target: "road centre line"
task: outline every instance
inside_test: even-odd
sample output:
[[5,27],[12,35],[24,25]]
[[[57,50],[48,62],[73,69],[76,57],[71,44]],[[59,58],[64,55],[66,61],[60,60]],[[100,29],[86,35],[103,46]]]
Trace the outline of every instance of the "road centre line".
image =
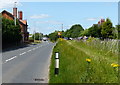
[[31,50],[26,51],[29,52],[33,50]]
[[18,56],[15,56],[9,59],[5,60],[7,62],[11,60],[12,60]]
[[19,55],[22,55],[26,53],[27,52],[24,52]]
[[[32,49],[27,51],[28,52],[24,52],[18,55],[22,55],[26,54],[26,53],[36,49],[41,47],[44,46],[49,45],[47,44],[43,45],[42,45]],[[7,63],[7,62],[12,60],[18,57],[19,56],[15,56],[6,60],[5,61],[4,63],[1,64]]]

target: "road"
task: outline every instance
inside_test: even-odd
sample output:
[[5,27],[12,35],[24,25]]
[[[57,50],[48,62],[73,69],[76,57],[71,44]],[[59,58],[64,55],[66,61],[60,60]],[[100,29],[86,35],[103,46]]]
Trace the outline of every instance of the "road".
[[48,76],[50,61],[50,57],[52,53],[52,49],[55,44],[50,42],[43,42],[40,44],[34,45],[30,45],[26,47],[17,49],[15,50],[7,51],[2,53],[2,82],[5,83],[47,83],[48,81]]

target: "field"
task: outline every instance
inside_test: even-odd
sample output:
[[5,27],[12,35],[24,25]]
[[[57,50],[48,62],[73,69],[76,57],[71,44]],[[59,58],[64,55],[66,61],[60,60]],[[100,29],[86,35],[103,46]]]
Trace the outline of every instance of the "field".
[[[119,68],[118,61],[118,43],[116,40],[102,41],[101,41],[97,39],[92,39],[92,38],[85,41],[78,41],[74,40],[70,41],[64,40],[59,40],[57,44],[54,48],[53,53],[51,60],[50,72],[49,77],[49,83],[118,83],[118,66]],[[59,52],[60,54],[60,61],[59,74],[57,75],[54,74],[55,64],[55,52]]]

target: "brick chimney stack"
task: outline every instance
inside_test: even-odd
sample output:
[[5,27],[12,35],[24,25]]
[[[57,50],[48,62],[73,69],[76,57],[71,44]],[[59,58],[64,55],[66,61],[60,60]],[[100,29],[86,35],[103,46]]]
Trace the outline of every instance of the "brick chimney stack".
[[17,8],[15,6],[13,9],[13,16],[17,18]]
[[98,24],[101,24],[99,20]]
[[105,19],[101,19],[101,23],[105,22]]
[[18,14],[18,19],[22,20],[23,15],[22,11],[19,11]]

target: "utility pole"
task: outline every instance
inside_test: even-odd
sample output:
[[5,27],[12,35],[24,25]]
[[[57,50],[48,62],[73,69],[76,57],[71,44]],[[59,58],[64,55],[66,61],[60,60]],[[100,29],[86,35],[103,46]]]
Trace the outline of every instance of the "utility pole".
[[40,32],[39,34],[39,42],[40,40]]
[[16,17],[14,17],[15,27],[16,25]]
[[63,30],[63,23],[62,25],[62,32]]
[[62,38],[62,34],[63,28],[63,23],[61,29],[61,33],[60,37]]
[[35,41],[35,29],[34,31],[34,43]]
[[35,41],[35,33],[36,23],[35,21],[34,32],[34,43]]

